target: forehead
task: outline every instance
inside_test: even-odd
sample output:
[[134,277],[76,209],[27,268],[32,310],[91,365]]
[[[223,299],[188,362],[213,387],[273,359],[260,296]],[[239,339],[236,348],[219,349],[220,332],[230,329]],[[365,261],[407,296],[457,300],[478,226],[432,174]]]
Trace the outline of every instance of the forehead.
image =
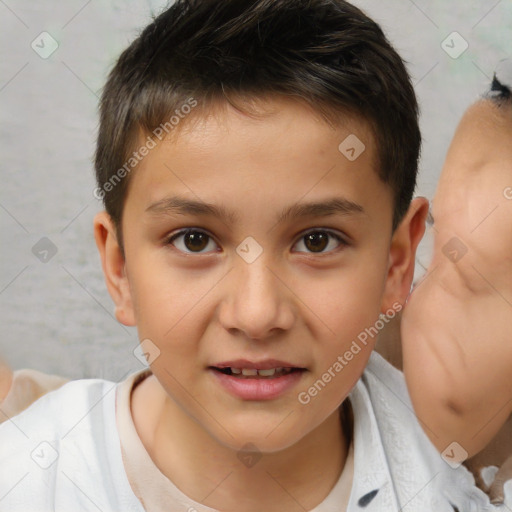
[[356,204],[363,202],[376,206],[384,201],[391,212],[391,192],[377,176],[378,157],[375,140],[369,125],[365,120],[354,116],[341,116],[338,125],[332,126],[306,104],[289,99],[273,99],[260,106],[256,116],[246,115],[227,104],[219,105],[204,113],[196,113],[168,138],[159,143],[138,165],[132,177],[126,202],[136,201],[139,208],[145,211],[156,203],[164,201],[171,193],[220,205],[232,219],[250,215],[252,210],[260,216],[274,206],[282,211],[283,204],[297,203],[301,198],[314,199],[338,192],[349,202]]
[[331,117],[336,119],[336,124],[326,120],[320,113],[304,101],[278,96],[268,96],[246,100],[242,103],[237,103],[243,110],[239,110],[226,101],[215,101],[202,110],[197,108],[165,139],[161,146],[172,145],[174,150],[187,150],[191,148],[209,156],[214,152],[218,157],[226,139],[234,154],[237,149],[250,156],[260,151],[263,144],[275,148],[280,147],[279,153],[268,154],[269,158],[274,160],[280,156],[289,158],[292,151],[298,159],[306,155],[313,158],[338,147],[341,142],[340,135],[356,136],[364,145],[368,159],[376,169],[378,157],[374,137],[369,123],[359,115],[346,113]]

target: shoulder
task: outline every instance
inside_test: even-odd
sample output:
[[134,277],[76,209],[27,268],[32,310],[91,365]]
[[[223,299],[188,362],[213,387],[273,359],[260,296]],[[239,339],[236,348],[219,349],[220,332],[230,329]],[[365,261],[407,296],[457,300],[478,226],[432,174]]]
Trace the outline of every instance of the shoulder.
[[[79,416],[87,411],[94,402],[99,403],[103,400],[106,406],[109,402],[107,398],[109,392],[115,389],[116,384],[110,381],[95,379],[83,379],[66,383],[58,389],[47,393],[34,402],[26,409],[19,414],[6,418],[0,428],[0,434],[2,438],[8,437],[13,441],[26,439],[31,437],[45,435],[53,437],[60,437],[73,426],[73,422],[78,420]],[[4,454],[7,445],[3,442],[0,454]],[[1,409],[3,415],[6,416],[5,410]],[[87,422],[89,418],[83,418]]]
[[116,383],[98,379],[84,379],[69,382],[58,389],[44,395],[19,414],[7,419],[0,427],[0,437],[11,440],[10,445],[3,443],[0,453],[2,456],[31,439],[64,439],[69,436],[75,437],[80,434],[95,427],[98,421],[111,423],[115,416],[114,401]]
[[[430,427],[415,415],[403,374],[374,351],[360,380],[352,392],[351,397],[354,407],[355,419],[361,432],[366,431],[369,438],[372,431],[376,433],[372,437],[383,453],[383,457],[396,491],[398,503],[408,503],[404,510],[424,510],[427,503],[438,510],[453,510],[444,508],[443,502],[458,506],[459,510],[469,510],[476,505],[479,510],[492,510],[487,495],[475,486],[473,475],[461,464],[449,464],[436,449],[423,430]],[[357,419],[358,410],[364,412]]]
[[415,473],[424,468],[438,467],[442,459],[422,429],[427,427],[415,414],[407,389],[403,373],[391,365],[381,356],[374,352],[371,356],[368,364],[360,380],[357,393],[359,402],[365,404],[367,413],[374,421],[373,428],[377,430],[379,434],[378,438],[385,452],[392,474],[395,468],[414,467]]
[[0,394],[0,407],[4,414],[0,414],[0,423],[13,416],[19,414],[42,396],[47,393],[60,387],[68,381],[68,379],[55,375],[45,373],[31,369],[19,369],[10,374],[10,380],[7,386],[7,393],[2,400]]
[[[109,510],[120,506],[116,492],[130,496],[130,488],[123,468],[115,412],[116,383],[98,379],[84,379],[70,382],[60,388],[45,395],[20,414],[5,421],[0,427],[0,496],[5,496],[1,503],[8,511],[31,510],[37,504],[37,510],[94,509]],[[137,510],[127,505],[126,510]]]

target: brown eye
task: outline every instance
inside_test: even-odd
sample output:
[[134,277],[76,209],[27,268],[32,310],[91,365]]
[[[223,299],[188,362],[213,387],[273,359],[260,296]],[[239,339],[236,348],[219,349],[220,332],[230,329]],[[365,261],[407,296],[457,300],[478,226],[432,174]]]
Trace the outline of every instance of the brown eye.
[[[348,243],[340,236],[333,232],[322,230],[315,230],[305,234],[299,240],[294,247],[297,247],[302,248],[298,252],[321,253],[326,253],[331,252],[339,247],[348,245]],[[303,245],[304,249],[302,249]]]
[[203,250],[213,243],[213,249],[217,245],[207,233],[197,230],[187,229],[189,230],[183,230],[177,233],[170,238],[169,243],[173,245],[182,252],[189,253],[196,253],[209,252]]
[[192,251],[200,251],[204,249],[207,245],[208,239],[209,237],[203,233],[199,232],[193,232],[187,233],[184,237],[184,243],[186,247]]
[[323,232],[314,232],[304,236],[305,245],[310,251],[315,252],[321,252],[327,247],[329,235]]

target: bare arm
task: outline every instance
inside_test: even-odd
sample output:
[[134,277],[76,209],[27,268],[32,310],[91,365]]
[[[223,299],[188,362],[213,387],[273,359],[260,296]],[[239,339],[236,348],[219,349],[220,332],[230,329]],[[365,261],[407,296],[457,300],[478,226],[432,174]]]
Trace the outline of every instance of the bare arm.
[[512,411],[512,101],[509,97],[498,102],[488,99],[481,100],[468,109],[459,125],[447,156],[433,204],[435,243],[432,262],[425,277],[412,293],[402,315],[403,368],[417,416],[428,426],[426,433],[441,452],[453,441],[457,441],[471,456],[484,448],[503,426]]
[[[512,130],[512,94],[495,79],[495,99],[480,100],[466,112],[455,134],[441,176],[433,205],[435,243],[432,261],[424,278],[415,288],[400,318],[394,319],[381,334],[376,348],[391,364],[404,371],[415,410],[427,434],[441,453],[455,440],[467,453],[465,464],[473,473],[479,486],[488,493],[494,502],[502,502],[504,482],[512,478]],[[490,487],[481,479],[480,469],[492,465],[500,468]],[[507,82],[512,83],[511,70]]]

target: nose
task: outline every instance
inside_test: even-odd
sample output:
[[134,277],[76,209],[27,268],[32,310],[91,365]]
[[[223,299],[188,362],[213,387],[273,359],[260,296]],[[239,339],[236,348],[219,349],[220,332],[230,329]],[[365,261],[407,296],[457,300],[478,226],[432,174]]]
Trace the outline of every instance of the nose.
[[512,97],[512,59],[505,59],[500,61],[496,68],[493,78],[488,96],[495,99],[506,99],[510,100]]
[[230,274],[229,280],[225,283],[226,293],[219,314],[220,321],[224,328],[233,334],[242,333],[251,340],[263,340],[281,331],[289,330],[293,324],[295,316],[292,298],[293,294],[276,275],[276,271],[270,268],[266,259],[262,255],[255,262],[247,263],[241,259],[235,263],[235,267]]

